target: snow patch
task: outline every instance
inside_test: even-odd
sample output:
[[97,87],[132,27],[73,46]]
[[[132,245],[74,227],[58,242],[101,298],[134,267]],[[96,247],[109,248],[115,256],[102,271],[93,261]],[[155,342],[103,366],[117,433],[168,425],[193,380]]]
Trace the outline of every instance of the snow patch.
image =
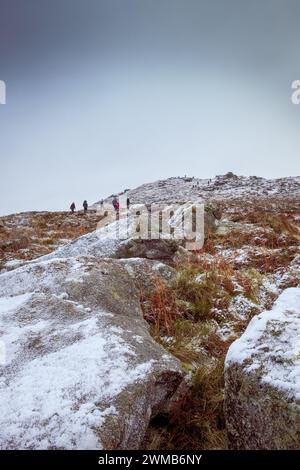
[[262,369],[261,376],[262,382],[270,384],[299,399],[300,399],[300,288],[288,288],[283,291],[273,306],[272,310],[263,312],[252,319],[242,337],[234,342],[229,349],[226,359],[226,365],[227,367],[232,363],[244,364],[245,371],[251,373],[252,371]]

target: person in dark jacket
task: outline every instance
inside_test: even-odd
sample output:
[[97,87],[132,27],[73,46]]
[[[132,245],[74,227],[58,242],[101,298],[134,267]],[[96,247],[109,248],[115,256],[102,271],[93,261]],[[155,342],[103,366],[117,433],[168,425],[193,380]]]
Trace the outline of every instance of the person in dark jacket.
[[83,203],[84,213],[87,213],[88,208],[88,204],[86,200],[85,199]]
[[130,206],[130,200],[128,196],[126,202],[127,206],[127,210],[129,210]]
[[70,207],[71,213],[75,213],[74,212],[76,208],[75,204],[73,201]]

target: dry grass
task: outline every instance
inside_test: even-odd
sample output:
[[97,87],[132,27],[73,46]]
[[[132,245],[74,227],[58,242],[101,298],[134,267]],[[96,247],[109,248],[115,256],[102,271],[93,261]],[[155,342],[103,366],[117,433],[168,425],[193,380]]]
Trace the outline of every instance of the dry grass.
[[[235,214],[229,204],[230,218],[254,225],[230,231],[226,236],[211,234],[202,250],[192,255],[185,265],[177,265],[178,277],[169,284],[158,284],[152,295],[148,306],[153,327],[152,332],[157,341],[182,362],[184,368],[192,374],[192,382],[173,403],[168,412],[154,420],[148,430],[144,445],[147,449],[181,449],[185,450],[202,449],[226,449],[226,433],[223,409],[224,376],[223,372],[224,360],[231,342],[242,334],[253,314],[258,313],[263,308],[270,308],[277,296],[274,292],[264,296],[263,305],[260,294],[264,277],[274,273],[282,275],[289,269],[289,265],[299,251],[299,232],[294,220],[300,213],[300,203],[296,210],[288,209],[288,205],[281,201],[277,212],[267,209],[267,202],[263,201],[261,206],[256,203],[247,207],[239,201],[235,208]],[[244,319],[230,313],[229,305],[237,295],[250,301],[248,316]],[[299,285],[299,277],[291,276],[284,281],[287,286]],[[245,249],[246,257],[235,261],[235,250]],[[224,324],[232,333],[224,339],[219,333]],[[221,254],[232,250],[232,257]]]
[[[223,259],[218,258],[214,267],[204,273],[202,263],[187,264],[178,269],[178,277],[168,285],[165,281],[157,280],[153,292],[144,301],[145,317],[152,325],[152,334],[168,351],[180,360],[185,368],[193,374],[192,384],[173,405],[168,414],[154,420],[148,431],[145,443],[146,448],[171,449],[175,448],[186,449],[213,448],[226,448],[225,425],[223,411],[223,362],[230,343],[234,338],[223,340],[217,332],[217,324],[213,314],[214,307],[226,298],[226,308],[235,292],[234,284],[229,275],[235,272]],[[164,337],[165,333],[171,337],[171,341]],[[216,266],[223,268],[217,272]]]
[[175,295],[174,293],[164,280],[160,278],[155,278],[154,283],[154,290],[147,299],[148,309],[144,313],[145,320],[154,325],[154,333],[157,335],[162,332],[170,334],[173,322],[179,315],[179,311],[177,307]]
[[4,224],[4,227],[0,227],[0,262],[4,266],[5,262],[13,259],[30,260],[42,255],[49,253],[67,241],[75,239],[89,232],[95,230],[100,219],[96,213],[89,213],[86,215],[79,212],[73,215],[65,212],[43,212],[41,213],[29,213],[2,217],[1,220]]
[[247,264],[252,267],[256,269],[263,274],[272,273],[276,272],[279,268],[287,268],[295,256],[296,250],[282,249],[284,250],[265,251],[253,254]]
[[210,449],[222,449],[226,448],[226,433],[223,406],[224,383],[223,372],[224,364],[222,358],[214,363],[211,367],[198,367],[194,374],[191,385],[185,394],[173,404],[168,414],[157,418],[152,423],[151,428],[152,432],[149,432],[146,441],[146,447],[152,449],[176,449],[187,450]]

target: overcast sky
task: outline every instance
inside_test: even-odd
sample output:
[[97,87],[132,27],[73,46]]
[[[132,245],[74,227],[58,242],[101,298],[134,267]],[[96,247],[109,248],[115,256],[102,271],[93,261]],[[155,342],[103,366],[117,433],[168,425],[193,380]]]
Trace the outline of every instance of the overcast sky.
[[300,78],[300,0],[25,0],[0,0],[0,79],[7,83],[7,105],[0,105],[0,157],[1,161],[0,214],[30,210],[66,210],[74,199],[79,206],[85,198],[91,203],[113,193],[153,180],[185,174],[208,178],[229,171],[239,174],[277,177],[300,174],[299,142],[300,106],[291,105],[291,81]]

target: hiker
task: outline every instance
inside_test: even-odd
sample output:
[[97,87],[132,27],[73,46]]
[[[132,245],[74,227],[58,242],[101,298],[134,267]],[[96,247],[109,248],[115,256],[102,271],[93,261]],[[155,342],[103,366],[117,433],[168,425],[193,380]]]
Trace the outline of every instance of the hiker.
[[128,196],[126,202],[127,206],[127,210],[129,210],[130,206],[130,200]]
[[86,200],[85,199],[83,203],[84,213],[87,213],[88,208],[88,204]]
[[101,209],[103,209],[103,206],[104,202],[102,198],[100,202]]
[[73,201],[70,207],[71,213],[75,213],[74,212],[76,208],[75,204]]
[[119,202],[116,196],[114,196],[112,202],[113,206],[116,212],[117,211],[118,211],[120,207]]

